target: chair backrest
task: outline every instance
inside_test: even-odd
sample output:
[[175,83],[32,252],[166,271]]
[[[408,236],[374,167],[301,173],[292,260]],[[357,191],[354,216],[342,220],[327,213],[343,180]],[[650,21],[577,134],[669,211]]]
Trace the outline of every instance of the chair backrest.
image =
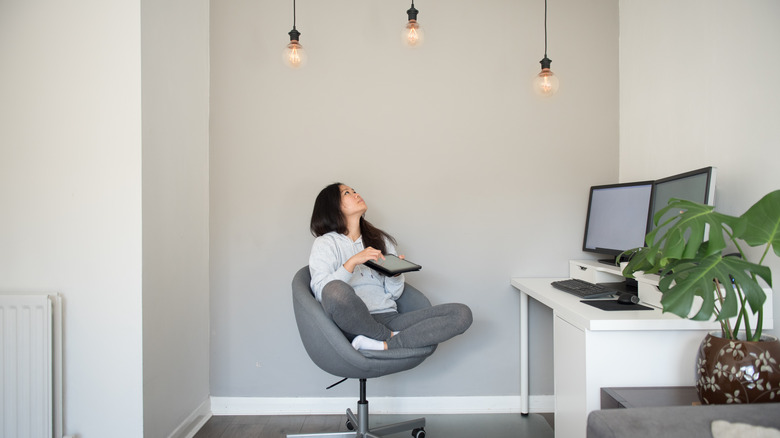
[[[385,351],[357,351],[316,300],[310,288],[310,275],[308,265],[296,272],[292,282],[293,303],[295,316],[301,339],[308,354],[314,363],[325,371],[338,377],[355,378],[373,378],[406,370],[417,366],[435,351],[436,346],[417,348],[392,349]],[[397,302],[400,312],[404,312],[430,306],[428,299],[414,287],[406,284],[404,292]]]

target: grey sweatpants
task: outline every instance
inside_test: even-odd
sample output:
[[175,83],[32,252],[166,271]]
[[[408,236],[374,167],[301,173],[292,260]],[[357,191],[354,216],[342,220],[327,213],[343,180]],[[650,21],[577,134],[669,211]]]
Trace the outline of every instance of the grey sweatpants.
[[[389,348],[414,348],[438,344],[466,331],[472,323],[472,314],[470,308],[463,304],[453,303],[438,305],[406,313],[391,312],[371,314],[365,304],[347,283],[337,280],[329,283],[322,289],[322,306],[340,328],[350,337],[362,335],[375,340],[386,341]],[[396,335],[391,337],[391,332],[400,332]]]

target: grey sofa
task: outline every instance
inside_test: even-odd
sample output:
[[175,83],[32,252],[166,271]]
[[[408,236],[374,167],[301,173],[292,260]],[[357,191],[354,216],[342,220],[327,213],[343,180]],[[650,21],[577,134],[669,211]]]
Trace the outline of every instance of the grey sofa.
[[753,425],[780,429],[780,403],[766,403],[768,404],[689,406],[616,409],[610,409],[594,411],[589,414],[587,425],[587,438],[635,438],[645,437],[668,438],[712,438],[711,425],[714,420],[723,420],[734,423],[745,423]]

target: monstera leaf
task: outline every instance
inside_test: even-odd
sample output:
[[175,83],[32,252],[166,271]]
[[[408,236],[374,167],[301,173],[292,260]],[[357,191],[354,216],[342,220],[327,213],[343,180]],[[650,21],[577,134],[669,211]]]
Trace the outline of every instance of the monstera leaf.
[[756,246],[768,244],[772,247],[776,255],[780,256],[780,190],[769,193],[755,204],[741,216],[735,230],[735,237],[744,240],[749,246]]
[[698,311],[691,319],[696,320],[709,320],[714,313],[719,295],[716,288],[721,285],[722,302],[719,302],[720,311],[717,319],[723,321],[739,314],[741,302],[736,289],[741,291],[754,313],[762,307],[766,299],[765,293],[753,276],[754,273],[766,281],[771,278],[771,271],[768,267],[751,263],[736,257],[723,257],[719,254],[713,254],[696,261],[678,261],[662,275],[659,286],[663,294],[661,302],[665,311],[686,318],[690,315],[695,295],[701,297],[703,301]]
[[[689,259],[696,257],[704,257],[719,253],[727,246],[723,233],[723,225],[733,228],[738,222],[738,218],[716,212],[713,207],[685,200],[671,199],[668,205],[654,215],[654,223],[658,226],[645,237],[648,247],[656,247],[660,256],[656,262],[660,267],[664,267],[670,260]],[[670,211],[678,213],[661,224],[657,222]],[[706,235],[708,239],[704,254],[700,253],[708,225],[710,230]]]
[[[655,228],[646,236],[646,247],[630,250],[623,254],[630,259],[628,266],[624,269],[624,275],[631,277],[635,271],[658,272],[667,269],[670,264],[679,260],[698,259],[721,253],[726,246],[723,225],[727,225],[730,229],[738,223],[738,218],[715,212],[713,207],[685,200],[672,199],[667,206],[660,210],[654,217]],[[659,225],[660,219],[671,211],[677,213]],[[707,240],[703,238],[708,227]]]

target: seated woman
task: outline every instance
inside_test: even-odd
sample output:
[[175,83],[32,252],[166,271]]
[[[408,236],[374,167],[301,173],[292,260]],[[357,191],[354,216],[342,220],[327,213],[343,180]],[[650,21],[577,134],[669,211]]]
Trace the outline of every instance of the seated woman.
[[367,209],[366,203],[355,190],[341,183],[335,183],[324,188],[316,198],[310,225],[311,232],[316,237],[311,250],[309,265],[311,276],[311,286],[316,298],[334,321],[352,340],[353,347],[359,350],[379,350],[422,347],[440,343],[464,332],[472,324],[472,312],[466,305],[455,303],[439,305],[407,313],[399,313],[395,302],[404,291],[404,274],[388,277],[364,265],[365,261],[383,259],[385,254],[396,254],[394,238],[371,224],[363,217]]

